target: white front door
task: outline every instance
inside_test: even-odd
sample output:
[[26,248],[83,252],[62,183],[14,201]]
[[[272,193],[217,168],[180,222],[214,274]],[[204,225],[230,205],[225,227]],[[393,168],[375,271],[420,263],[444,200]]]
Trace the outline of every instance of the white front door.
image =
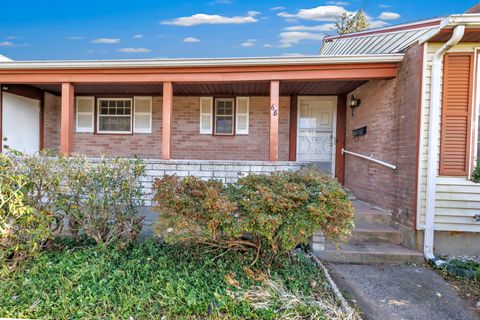
[[298,97],[298,121],[297,144],[297,161],[303,161],[314,162],[324,171],[334,173],[335,144],[336,114],[336,97],[329,96],[321,97]]
[[40,137],[39,129],[40,125],[40,108],[39,101],[7,93],[2,93],[2,137],[7,139],[6,141],[2,141],[3,145],[15,150],[31,154],[39,151]]

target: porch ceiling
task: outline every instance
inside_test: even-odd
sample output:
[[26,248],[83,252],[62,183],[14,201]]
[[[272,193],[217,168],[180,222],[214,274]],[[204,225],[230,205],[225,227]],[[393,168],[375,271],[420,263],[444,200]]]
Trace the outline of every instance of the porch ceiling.
[[[270,89],[270,83],[266,81],[264,82],[198,83],[174,83],[174,95],[181,96],[191,96],[232,95],[259,96],[268,96]],[[280,95],[288,96],[291,95],[336,95],[349,93],[366,82],[368,82],[364,80],[350,81],[286,81],[280,83]],[[83,83],[75,85],[75,93],[79,95],[162,95],[162,83],[130,83],[132,84],[105,83],[93,84]],[[59,95],[61,92],[61,85],[57,84],[35,84],[31,86]]]

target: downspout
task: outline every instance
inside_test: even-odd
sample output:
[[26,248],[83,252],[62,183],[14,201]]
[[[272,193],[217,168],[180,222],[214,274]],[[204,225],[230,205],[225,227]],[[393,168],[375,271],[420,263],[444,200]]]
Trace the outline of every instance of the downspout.
[[441,98],[440,94],[441,90],[441,73],[442,61],[445,53],[459,42],[463,37],[465,29],[465,25],[459,25],[454,28],[452,37],[439,49],[436,52],[432,61],[431,84],[430,90],[431,94],[430,101],[429,130],[428,145],[427,172],[426,197],[426,211],[424,237],[424,254],[426,259],[439,265],[445,263],[435,257],[433,248],[434,242],[435,216],[436,185],[437,173],[437,163],[438,159],[440,122]]

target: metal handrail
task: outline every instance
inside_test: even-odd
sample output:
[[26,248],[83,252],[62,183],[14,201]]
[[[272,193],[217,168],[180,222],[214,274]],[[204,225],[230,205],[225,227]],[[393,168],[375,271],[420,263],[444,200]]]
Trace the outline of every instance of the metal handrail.
[[346,149],[342,148],[342,154],[348,154],[352,155],[368,160],[376,163],[390,168],[394,170],[398,167],[396,166],[388,163],[374,158],[373,155],[369,156],[364,155],[357,153],[345,150]]

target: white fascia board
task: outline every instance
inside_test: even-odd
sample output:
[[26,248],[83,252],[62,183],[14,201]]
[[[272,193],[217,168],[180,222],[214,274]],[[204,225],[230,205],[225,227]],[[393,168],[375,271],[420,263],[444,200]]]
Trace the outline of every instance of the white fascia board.
[[424,43],[428,41],[433,37],[439,33],[443,29],[452,29],[459,25],[464,25],[468,30],[468,27],[480,27],[480,14],[458,14],[456,15],[451,15],[442,20],[439,27],[427,33],[419,39],[419,43]]
[[399,62],[403,60],[404,54],[383,54],[379,55],[359,55],[337,56],[320,56],[280,57],[240,58],[221,58],[187,59],[135,60],[95,60],[63,61],[14,61],[0,62],[0,70],[31,69],[64,69],[115,68],[151,68],[160,67],[164,68],[187,67],[207,67],[254,66],[295,65],[342,64],[350,63],[355,64],[368,63]]

